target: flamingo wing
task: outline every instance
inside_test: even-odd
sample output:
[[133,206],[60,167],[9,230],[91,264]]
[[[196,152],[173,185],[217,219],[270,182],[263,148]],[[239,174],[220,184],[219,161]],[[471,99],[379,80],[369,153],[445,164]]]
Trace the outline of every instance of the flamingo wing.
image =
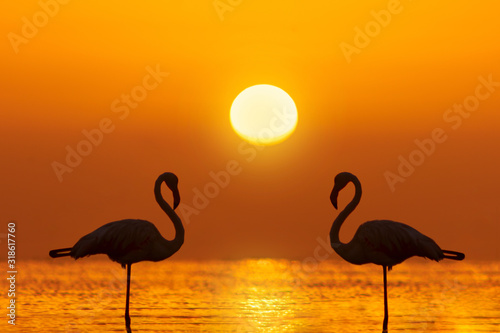
[[[137,262],[143,260],[148,260],[145,256],[151,252],[152,248],[158,239],[162,237],[155,225],[145,220],[140,220],[128,219],[108,223],[104,225],[92,232],[84,236],[76,243],[71,252],[71,256],[76,259],[87,256],[97,254],[107,254],[111,260],[118,262],[122,264]],[[133,261],[130,257],[136,257]]]
[[364,223],[358,229],[352,241],[357,244],[362,244],[363,254],[367,261],[382,265],[391,266],[398,264],[407,259],[413,256],[419,256],[438,261],[443,258],[443,253],[439,246],[430,238],[424,235],[415,229],[403,223],[386,220],[377,220]]

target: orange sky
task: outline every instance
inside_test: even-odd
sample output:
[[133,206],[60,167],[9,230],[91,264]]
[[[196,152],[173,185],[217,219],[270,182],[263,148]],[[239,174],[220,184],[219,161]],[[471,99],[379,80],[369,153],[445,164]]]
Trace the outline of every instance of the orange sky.
[[[436,240],[443,248],[465,252],[468,258],[500,259],[499,194],[500,57],[498,3],[459,1],[365,1],[354,4],[341,2],[197,1],[151,1],[128,3],[116,1],[40,1],[4,2],[0,22],[2,34],[0,71],[1,148],[0,215],[5,234],[8,220],[18,221],[18,254],[24,258],[46,258],[49,249],[73,245],[80,237],[107,222],[127,218],[141,218],[153,221],[167,238],[172,236],[171,224],[153,199],[153,181],[166,170],[178,174],[183,207],[196,207],[196,191],[213,181],[210,174],[224,171],[228,163],[237,163],[241,169],[196,216],[178,211],[186,225],[186,242],[175,259],[207,258],[278,257],[298,259],[313,257],[320,239],[325,240],[336,213],[328,200],[336,173],[350,170],[360,178],[364,191],[362,202],[342,228],[341,239],[347,242],[361,221],[384,218],[406,222]],[[300,119],[295,133],[285,142],[257,151],[233,132],[228,118],[232,101],[245,87],[262,83],[273,84],[287,91],[296,102]],[[68,172],[57,175],[53,162],[65,164],[68,146],[73,150],[87,138],[82,131],[93,133],[102,126],[105,131],[97,145]],[[391,185],[386,177],[397,175],[401,157],[421,163]],[[439,133],[434,152],[420,153],[415,139],[428,145],[434,130]],[[342,192],[339,202],[342,207],[352,198],[352,188]]]

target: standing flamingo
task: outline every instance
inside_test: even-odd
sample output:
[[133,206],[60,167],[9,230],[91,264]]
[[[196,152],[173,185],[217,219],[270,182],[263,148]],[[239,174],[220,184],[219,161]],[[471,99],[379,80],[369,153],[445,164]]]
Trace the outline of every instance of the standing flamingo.
[[444,259],[463,260],[465,255],[459,252],[443,250],[430,238],[424,235],[415,229],[405,224],[388,220],[377,220],[365,222],[359,227],[351,241],[346,244],[342,243],[339,238],[339,231],[346,218],[356,207],[360,201],[362,192],[360,182],[356,176],[347,172],[342,172],[335,177],[333,189],[330,198],[332,204],[337,210],[337,200],[339,192],[351,181],[355,187],[355,194],[353,199],[339,214],[333,223],[330,232],[330,240],[332,248],[345,260],[353,264],[359,265],[368,263],[372,263],[383,266],[384,292],[384,306],[385,314],[383,324],[383,333],[387,333],[388,317],[387,292],[387,266],[391,271],[392,267],[413,256],[419,256],[437,261]]
[[[82,237],[72,248],[66,248],[53,250],[48,253],[53,258],[69,256],[76,259],[96,254],[107,254],[110,259],[121,264],[122,268],[127,267],[127,285],[125,319],[127,332],[131,332],[130,324],[129,305],[131,265],[141,261],[161,261],[171,256],[179,250],[184,241],[184,229],[180,219],[174,210],[180,202],[180,195],[177,187],[178,179],[175,174],[167,172],[160,175],[155,182],[154,193],[157,203],[173,222],[176,234],[174,240],[165,240],[153,223],[143,220],[129,219],[111,222]],[[161,192],[161,186],[164,181],[173,194],[173,210],[163,198]]]

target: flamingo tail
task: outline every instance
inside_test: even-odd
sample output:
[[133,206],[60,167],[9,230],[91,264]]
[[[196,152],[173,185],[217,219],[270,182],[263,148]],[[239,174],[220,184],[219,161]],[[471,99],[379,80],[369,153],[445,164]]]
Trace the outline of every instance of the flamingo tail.
[[445,250],[441,251],[444,253],[444,258],[448,259],[457,260],[462,260],[465,258],[465,254],[464,254],[460,252]]
[[61,257],[70,256],[72,248],[65,248],[61,249],[56,249],[49,252],[50,257],[55,258]]

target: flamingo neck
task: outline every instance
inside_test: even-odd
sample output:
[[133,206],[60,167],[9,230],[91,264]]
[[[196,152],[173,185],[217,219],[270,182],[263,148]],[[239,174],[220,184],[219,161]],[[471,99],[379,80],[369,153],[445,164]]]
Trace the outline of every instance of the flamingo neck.
[[361,198],[362,192],[361,185],[359,181],[355,176],[350,181],[354,184],[355,188],[355,194],[353,198],[349,204],[340,212],[334,221],[331,228],[330,233],[330,240],[332,248],[336,250],[345,244],[340,241],[339,236],[340,229],[342,225],[346,219],[354,210],[359,203]]
[[174,210],[171,207],[164,199],[161,193],[161,186],[164,180],[160,178],[156,181],[154,190],[155,198],[157,202],[162,209],[167,215],[173,223],[175,230],[175,236],[173,240],[165,240],[165,241],[170,253],[169,256],[179,250],[182,245],[184,241],[184,228],[181,220]]

